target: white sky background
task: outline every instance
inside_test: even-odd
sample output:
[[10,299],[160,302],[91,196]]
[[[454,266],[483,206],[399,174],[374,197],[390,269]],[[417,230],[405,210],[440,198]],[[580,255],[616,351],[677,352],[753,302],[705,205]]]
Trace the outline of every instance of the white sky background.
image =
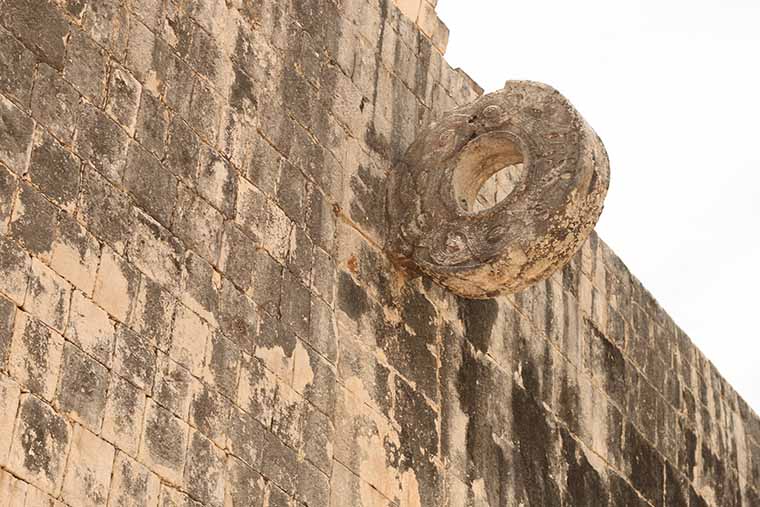
[[597,231],[752,407],[760,413],[760,129],[760,3],[756,0],[627,0],[556,1],[546,0],[439,0],[438,13],[451,32],[446,58],[453,67],[461,67],[489,92],[502,87],[506,79],[538,80],[554,86],[571,101],[601,137],[610,155],[611,186]]

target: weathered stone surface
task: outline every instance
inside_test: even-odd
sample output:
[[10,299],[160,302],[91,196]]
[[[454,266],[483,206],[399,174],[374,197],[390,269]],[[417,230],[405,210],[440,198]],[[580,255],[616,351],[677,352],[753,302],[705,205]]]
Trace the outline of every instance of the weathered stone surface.
[[72,30],[67,45],[67,56],[63,76],[69,82],[84,96],[96,104],[100,104],[104,95],[107,70],[107,55],[97,43],[88,36],[78,30]]
[[157,474],[174,484],[181,484],[182,476],[185,464],[188,435],[188,428],[187,424],[175,417],[169,412],[149,400],[145,416],[144,428],[140,446],[139,459]]
[[57,495],[60,490],[63,480],[64,469],[72,438],[72,429],[66,419],[59,415],[48,405],[33,395],[25,394],[21,398],[8,465],[8,469],[22,479],[51,494]]
[[76,153],[83,159],[87,161],[106,178],[115,183],[121,182],[127,157],[127,149],[130,141],[127,133],[101,110],[89,104],[83,104],[77,123],[77,131],[75,145]]
[[34,55],[9,32],[0,28],[0,92],[10,98],[14,99],[19,103],[27,107],[30,98],[35,61]]
[[[515,81],[506,84],[504,89],[480,98],[474,103],[451,112],[439,122],[420,133],[403,160],[392,173],[388,189],[392,254],[412,262],[420,269],[461,295],[480,298],[503,292],[515,292],[545,278],[566,264],[587,238],[600,215],[609,180],[609,162],[601,141],[567,101],[552,88],[538,83]],[[513,191],[504,199],[482,212],[476,208],[476,199],[484,183],[505,166],[518,168]]]
[[132,217],[130,201],[126,193],[116,188],[95,170],[85,166],[83,176],[80,203],[77,216],[92,233],[111,247],[118,253],[123,253],[131,231]]
[[101,436],[116,447],[133,457],[137,456],[143,422],[143,415],[145,410],[146,398],[144,391],[137,388],[127,381],[116,376],[112,376],[106,406]]
[[74,346],[67,343],[64,348],[58,391],[54,405],[64,414],[87,427],[90,431],[99,433],[104,415],[109,378],[107,369],[99,363],[88,357],[80,350]]
[[2,128],[0,132],[0,161],[15,173],[20,175],[24,174],[28,160],[28,148],[31,143],[34,126],[34,120],[3,96],[0,96],[0,124]]
[[125,507],[153,506],[158,505],[158,499],[161,485],[159,477],[151,472],[141,464],[122,453],[118,453],[114,462],[113,476],[109,498],[109,505]]
[[101,250],[100,245],[94,236],[90,233],[69,214],[59,214],[55,239],[53,243],[50,258],[50,265],[53,270],[60,274],[74,286],[91,297],[95,285]]
[[9,236],[31,253],[45,259],[49,258],[56,226],[58,209],[30,184],[21,183],[9,225]]
[[112,475],[112,468],[115,452],[112,446],[80,426],[75,426],[72,437],[71,446],[62,492],[63,499],[71,505],[78,505],[90,507],[106,506]]
[[63,350],[63,338],[40,321],[25,313],[18,312],[15,319],[14,333],[11,346],[9,364],[9,371],[12,377],[24,387],[33,393],[47,400],[52,399],[58,379]]
[[92,300],[108,312],[112,316],[122,322],[126,322],[134,305],[135,297],[138,292],[141,278],[139,273],[122,258],[109,249],[105,249],[102,256]]
[[32,0],[28,2],[19,0],[4,0],[0,6],[0,23],[13,33],[17,37],[44,62],[59,70],[63,67],[65,44],[69,28],[67,21],[55,5],[45,0]]

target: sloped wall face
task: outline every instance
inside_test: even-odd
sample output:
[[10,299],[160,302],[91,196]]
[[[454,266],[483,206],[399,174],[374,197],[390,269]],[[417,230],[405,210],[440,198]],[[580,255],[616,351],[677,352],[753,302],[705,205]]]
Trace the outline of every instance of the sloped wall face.
[[359,0],[168,1],[0,0],[0,505],[325,506],[329,507],[567,505],[760,506],[760,421],[595,235],[563,272],[519,295],[486,301],[463,301],[424,279],[406,279],[384,256],[384,176],[421,126],[479,94],[477,86],[442,60],[447,32],[428,1],[382,2]]

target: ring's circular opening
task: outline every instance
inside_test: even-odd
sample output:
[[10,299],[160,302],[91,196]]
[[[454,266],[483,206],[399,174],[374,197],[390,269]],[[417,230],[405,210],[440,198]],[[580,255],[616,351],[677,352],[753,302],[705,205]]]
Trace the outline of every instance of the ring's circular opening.
[[512,136],[504,132],[493,132],[479,136],[467,144],[460,153],[452,177],[452,184],[455,201],[465,212],[481,212],[493,207],[510,195],[524,175],[525,167],[525,158],[519,146]]

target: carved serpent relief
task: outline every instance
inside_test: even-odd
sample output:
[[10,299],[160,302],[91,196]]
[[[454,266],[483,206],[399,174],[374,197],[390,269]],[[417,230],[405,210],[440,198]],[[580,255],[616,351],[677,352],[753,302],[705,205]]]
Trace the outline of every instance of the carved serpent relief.
[[[470,298],[488,298],[499,294],[515,292],[547,277],[565,265],[588,237],[601,213],[609,182],[609,161],[601,140],[568,101],[553,88],[537,82],[509,81],[502,90],[483,96],[471,104],[454,110],[423,130],[390,174],[387,199],[390,229],[387,250],[399,264],[423,272],[458,294]],[[488,209],[476,210],[478,192],[486,181],[506,166],[512,169],[513,187],[506,197]]]

